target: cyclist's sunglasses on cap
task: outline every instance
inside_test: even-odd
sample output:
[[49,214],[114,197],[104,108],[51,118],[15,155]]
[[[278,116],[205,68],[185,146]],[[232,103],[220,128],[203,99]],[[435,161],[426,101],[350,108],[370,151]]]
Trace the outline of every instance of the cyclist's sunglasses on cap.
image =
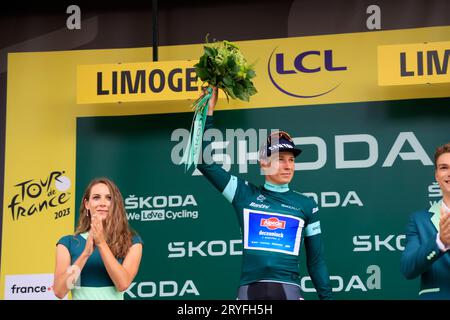
[[285,151],[292,152],[295,157],[299,155],[303,150],[296,148],[292,138],[287,132],[283,131],[278,131],[269,135],[266,142],[260,151],[260,159],[264,159],[271,156],[272,153]]
[[278,136],[277,140],[284,139],[288,140],[288,141],[293,143],[293,139],[292,138],[287,132],[283,131],[278,131],[270,134],[267,139],[268,144],[271,144],[272,137]]

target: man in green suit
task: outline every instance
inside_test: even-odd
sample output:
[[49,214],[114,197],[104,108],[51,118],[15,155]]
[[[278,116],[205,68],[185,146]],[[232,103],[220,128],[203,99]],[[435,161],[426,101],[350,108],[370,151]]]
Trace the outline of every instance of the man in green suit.
[[421,280],[420,284],[419,299],[427,300],[450,299],[450,204],[450,142],[437,148],[435,155],[435,178],[439,185],[442,192],[443,198],[426,211],[417,212],[411,215],[406,233],[406,242],[405,249],[401,257],[401,271],[407,279],[413,279],[419,276]]

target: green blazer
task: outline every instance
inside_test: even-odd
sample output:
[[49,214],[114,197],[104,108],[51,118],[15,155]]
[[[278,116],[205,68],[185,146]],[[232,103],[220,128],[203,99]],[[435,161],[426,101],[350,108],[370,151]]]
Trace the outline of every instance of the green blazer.
[[419,299],[427,300],[450,299],[450,250],[443,252],[440,250],[436,242],[436,237],[439,230],[439,224],[441,200],[435,204],[427,211],[413,213],[410,218],[406,231],[406,242],[405,249],[401,256],[401,273],[408,279],[413,279],[420,276],[420,284]]

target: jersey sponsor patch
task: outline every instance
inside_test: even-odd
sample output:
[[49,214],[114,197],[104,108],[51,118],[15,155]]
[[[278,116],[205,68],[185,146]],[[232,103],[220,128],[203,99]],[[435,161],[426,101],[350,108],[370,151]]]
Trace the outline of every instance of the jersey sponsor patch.
[[305,229],[305,237],[314,236],[312,235],[320,234],[321,232],[320,221],[317,221],[313,223],[308,225]]
[[284,253],[292,255],[298,255],[300,246],[302,230],[305,222],[300,218],[282,214],[248,209],[244,209],[244,248],[248,249],[270,251]]

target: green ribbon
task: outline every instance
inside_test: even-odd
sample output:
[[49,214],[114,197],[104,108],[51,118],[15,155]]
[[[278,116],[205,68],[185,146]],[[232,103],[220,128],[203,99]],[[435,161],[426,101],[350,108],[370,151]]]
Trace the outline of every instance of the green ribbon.
[[190,131],[188,142],[183,156],[180,164],[185,164],[185,171],[189,170],[189,169],[193,164],[196,169],[198,162],[199,156],[202,149],[203,136],[207,114],[209,101],[212,95],[212,88],[208,87],[205,94],[201,96],[194,102],[193,107],[195,111]]

